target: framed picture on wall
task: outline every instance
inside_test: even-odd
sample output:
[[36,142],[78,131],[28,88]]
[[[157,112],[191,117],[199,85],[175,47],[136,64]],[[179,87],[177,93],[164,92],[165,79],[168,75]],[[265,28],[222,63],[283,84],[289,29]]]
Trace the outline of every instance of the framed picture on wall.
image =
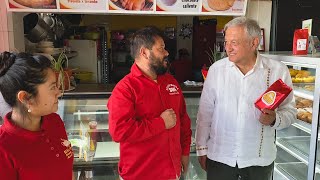
[[260,51],[265,51],[265,37],[264,28],[261,28],[261,36],[260,43],[258,49]]

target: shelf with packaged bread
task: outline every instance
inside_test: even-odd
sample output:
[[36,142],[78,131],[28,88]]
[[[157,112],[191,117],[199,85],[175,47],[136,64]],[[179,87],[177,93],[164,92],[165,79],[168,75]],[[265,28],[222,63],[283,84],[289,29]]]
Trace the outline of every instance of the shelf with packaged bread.
[[306,90],[304,90],[298,89],[294,89],[294,95],[295,95],[302,98],[306,99],[311,100],[313,101],[314,97],[313,94],[314,93]]
[[[300,179],[307,180],[320,179],[320,149],[318,145],[320,141],[318,134],[319,134],[319,124],[320,74],[319,76],[320,68],[320,64],[319,57],[310,55],[304,55],[296,56],[292,55],[292,52],[267,52],[262,55],[269,58],[283,62],[288,67],[293,85],[293,93],[295,96],[295,100],[297,111],[297,116],[292,125],[287,128],[276,131],[276,141],[277,149],[283,153],[277,153],[277,157],[275,162],[275,174],[277,174],[286,177],[283,179]],[[278,161],[277,159],[282,159],[285,161]]]

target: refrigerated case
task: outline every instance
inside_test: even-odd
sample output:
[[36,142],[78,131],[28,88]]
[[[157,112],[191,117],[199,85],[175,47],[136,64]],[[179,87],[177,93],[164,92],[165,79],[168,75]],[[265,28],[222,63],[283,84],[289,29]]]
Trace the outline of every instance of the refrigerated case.
[[[112,84],[109,87],[101,85],[87,84],[86,85],[80,84],[75,91],[67,92],[65,93],[59,103],[58,114],[63,118],[68,137],[72,144],[75,156],[74,165],[74,172],[77,179],[81,179],[82,177],[91,178],[99,180],[115,180],[119,177],[117,169],[119,158],[119,144],[112,141],[108,131],[108,110],[106,106],[112,90]],[[192,169],[187,179],[192,176],[194,180],[201,179],[206,179],[204,171],[200,168],[195,151],[194,136],[196,125],[196,117],[200,98],[201,88],[194,88],[182,87],[185,98],[188,113],[192,121],[191,127],[193,133],[190,162]]]
[[288,179],[299,180],[307,180],[320,179],[320,157],[318,145],[319,102],[320,86],[320,57],[302,56],[293,56],[291,52],[276,52],[274,53],[267,53],[263,55],[273,59],[281,61],[288,66],[293,83],[293,89],[295,97],[296,105],[298,112],[296,122],[288,128],[280,130],[276,132],[276,143],[278,151],[276,160],[275,161],[274,175],[273,179],[278,180],[284,180]]

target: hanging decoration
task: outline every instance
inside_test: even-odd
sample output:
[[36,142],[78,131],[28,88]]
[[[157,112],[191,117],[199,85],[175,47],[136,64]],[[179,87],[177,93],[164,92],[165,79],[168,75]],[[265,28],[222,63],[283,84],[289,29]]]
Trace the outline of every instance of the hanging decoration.
[[192,28],[191,24],[182,24],[182,26],[180,30],[179,36],[181,36],[184,38],[182,39],[189,38],[190,40],[192,33]]

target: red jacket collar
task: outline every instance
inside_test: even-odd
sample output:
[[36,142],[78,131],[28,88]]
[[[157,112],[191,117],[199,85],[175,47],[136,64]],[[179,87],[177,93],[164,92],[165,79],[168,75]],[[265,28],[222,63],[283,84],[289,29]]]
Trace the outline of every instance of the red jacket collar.
[[25,138],[32,139],[36,139],[41,136],[43,136],[42,135],[44,131],[42,126],[40,131],[31,131],[21,128],[13,123],[10,119],[11,119],[11,116],[12,112],[9,112],[4,118],[4,122],[2,128],[4,128],[5,131],[11,134],[18,135],[16,136],[21,136]]
[[[143,76],[151,80],[151,79],[144,74],[137,65],[138,64],[134,63],[131,68],[131,74],[136,77]],[[167,73],[163,74],[165,75],[158,75],[157,78],[158,84],[160,80],[161,82],[163,78],[161,78],[165,76],[169,74]]]
[[139,68],[136,63],[134,63],[131,68],[131,72],[133,76],[138,76],[136,77],[144,75],[143,73]]

